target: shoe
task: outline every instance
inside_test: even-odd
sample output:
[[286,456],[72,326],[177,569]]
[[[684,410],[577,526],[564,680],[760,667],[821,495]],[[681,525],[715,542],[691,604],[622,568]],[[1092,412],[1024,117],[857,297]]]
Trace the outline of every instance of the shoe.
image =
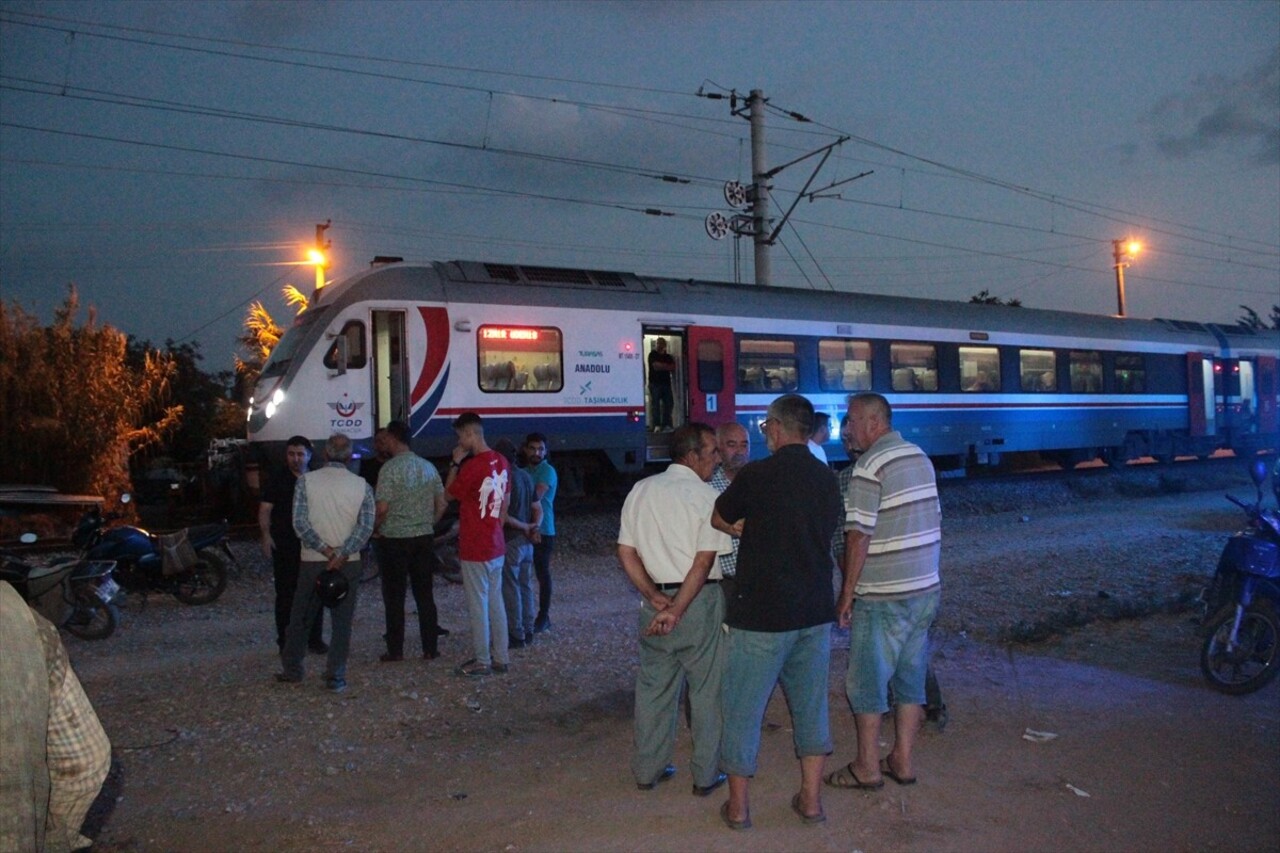
[[901,776],[892,770],[887,759],[882,759],[880,763],[880,768],[882,775],[890,779],[899,785],[905,786],[916,784],[917,780],[915,776],[907,777]]
[[829,786],[837,788],[873,791],[882,789],[884,785],[883,778],[872,782],[865,782],[858,778],[853,769],[852,761],[849,764],[826,776],[824,782]]
[[347,682],[343,679],[328,679],[326,682],[326,689],[333,693],[339,693],[344,692],[347,688]]
[[692,794],[696,796],[703,797],[709,796],[710,794],[724,784],[727,780],[726,774],[722,773],[718,773],[710,784],[706,786],[702,786],[695,784],[692,787]]
[[726,801],[721,807],[719,812],[721,819],[728,828],[735,831],[746,830],[752,828],[752,824],[749,817],[742,820],[733,820],[729,815],[729,805]]
[[521,638],[509,637],[509,649],[520,649],[526,647],[526,641]]
[[653,781],[646,783],[637,783],[637,789],[644,791],[654,790],[659,783],[666,781],[673,777],[676,772],[676,767],[668,763]]
[[437,626],[436,631],[437,636],[450,636],[451,633],[449,629],[443,627]]
[[813,825],[825,822],[826,818],[825,813],[821,812],[816,815],[808,815],[803,812],[801,805],[801,795],[798,793],[793,796],[791,803],[791,808],[798,816],[803,824],[809,825]]
[[309,651],[314,654],[326,654],[329,650],[329,645],[321,641],[317,642],[309,642],[308,647]]
[[492,668],[479,662],[475,659],[471,659],[455,667],[454,671],[456,675],[467,677],[483,677],[492,674]]
[[294,676],[282,672],[280,673],[276,673],[274,677],[276,682],[283,683],[299,683],[303,680],[301,676]]
[[535,633],[542,633],[551,629],[551,623],[549,617],[545,616],[541,616],[535,621],[534,630]]
[[403,654],[394,654],[387,652],[380,655],[379,661],[383,663],[399,662],[403,660]]
[[423,658],[427,660],[433,660],[438,659],[440,655],[439,651],[423,651]]
[[491,665],[491,671],[496,674],[505,674],[509,672],[509,665],[497,663],[496,662]]

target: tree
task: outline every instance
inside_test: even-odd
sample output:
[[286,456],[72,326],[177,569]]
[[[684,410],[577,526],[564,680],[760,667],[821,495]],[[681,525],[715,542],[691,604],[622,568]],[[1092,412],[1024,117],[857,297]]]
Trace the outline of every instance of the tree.
[[1238,322],[1241,326],[1258,331],[1273,329],[1280,330],[1280,304],[1272,306],[1270,317],[1270,325],[1260,317],[1257,311],[1246,305],[1239,305],[1243,313]]
[[988,289],[984,289],[977,294],[971,297],[969,301],[974,304],[999,305],[1004,305],[1010,307],[1022,307],[1021,299],[1011,298],[1003,301],[1000,297],[991,295]]
[[[243,358],[239,353],[235,359],[235,370],[239,388],[252,388],[271,352],[278,343],[284,331],[261,302],[255,300],[249,307],[244,323],[244,333],[237,339],[244,350]],[[295,307],[297,315],[307,309],[309,302],[307,296],[291,284],[286,284],[282,291],[287,305]]]
[[244,430],[244,412],[230,397],[234,377],[231,371],[208,373],[201,369],[199,364],[204,358],[198,342],[176,343],[171,339],[165,341],[163,348],[153,347],[149,341],[140,342],[131,336],[128,340],[128,356],[131,367],[142,367],[147,352],[157,350],[171,360],[174,370],[172,385],[173,402],[183,407],[183,420],[175,431],[151,450],[184,463],[203,459],[212,438],[242,437]]
[[175,365],[171,356],[145,349],[133,364],[127,356],[127,336],[110,326],[99,326],[92,308],[83,324],[78,324],[79,302],[74,285],[47,328],[15,304],[0,303],[0,428],[6,440],[0,443],[0,466],[6,480],[19,483],[53,485],[66,492],[100,494],[111,502],[130,488],[128,462],[131,455],[163,439],[181,424],[183,409],[170,400]]

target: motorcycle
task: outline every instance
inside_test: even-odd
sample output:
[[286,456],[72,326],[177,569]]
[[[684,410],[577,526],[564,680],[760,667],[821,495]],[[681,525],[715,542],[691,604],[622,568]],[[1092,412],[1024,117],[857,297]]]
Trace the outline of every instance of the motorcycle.
[[[9,582],[29,604],[47,615],[53,609],[53,621],[76,636],[90,641],[110,637],[120,623],[120,612],[113,602],[120,589],[119,585],[111,576],[117,565],[111,560],[62,559],[47,565],[30,564],[8,552],[0,552],[0,579]],[[62,606],[55,609],[47,597],[59,591]],[[28,545],[36,541],[34,534],[24,534],[20,541]]]
[[[107,523],[121,517],[115,513],[104,515],[98,507],[83,515],[72,537],[73,544],[82,549],[84,558],[115,560],[117,565],[116,577],[120,585],[129,592],[162,592],[171,594],[181,602],[191,605],[207,604],[216,600],[226,588],[228,560],[235,561],[227,543],[228,525],[224,522],[202,525],[185,529],[172,541],[129,525],[107,527]],[[127,494],[122,500],[128,502]]]
[[1228,540],[1222,552],[1214,578],[1202,595],[1207,615],[1203,630],[1205,638],[1201,653],[1201,669],[1210,686],[1223,693],[1241,695],[1257,691],[1275,677],[1280,667],[1280,531],[1280,512],[1262,507],[1262,485],[1267,476],[1265,460],[1257,459],[1251,467],[1250,474],[1257,491],[1255,503],[1249,504],[1230,495],[1225,496],[1244,510],[1248,518],[1247,525]]

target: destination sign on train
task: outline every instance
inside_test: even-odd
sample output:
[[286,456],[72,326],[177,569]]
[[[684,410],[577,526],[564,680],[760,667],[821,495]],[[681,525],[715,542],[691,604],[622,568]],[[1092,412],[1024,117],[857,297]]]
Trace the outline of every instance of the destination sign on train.
[[486,327],[481,330],[482,337],[489,339],[529,341],[535,341],[539,339],[539,333],[538,329],[520,328]]

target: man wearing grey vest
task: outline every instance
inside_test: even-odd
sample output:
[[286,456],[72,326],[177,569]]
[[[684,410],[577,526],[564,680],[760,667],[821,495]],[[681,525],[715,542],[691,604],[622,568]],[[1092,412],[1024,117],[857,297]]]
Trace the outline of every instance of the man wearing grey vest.
[[346,689],[345,673],[353,617],[361,572],[360,553],[372,532],[376,513],[374,495],[367,482],[346,468],[352,451],[350,438],[335,433],[325,444],[326,467],[303,475],[296,487],[293,508],[293,526],[302,544],[301,568],[282,657],[283,671],[275,676],[279,682],[294,683],[302,681],[308,631],[323,605],[316,592],[316,581],[324,571],[341,571],[349,582],[349,593],[332,610],[332,630],[325,672],[326,688],[335,693]]

